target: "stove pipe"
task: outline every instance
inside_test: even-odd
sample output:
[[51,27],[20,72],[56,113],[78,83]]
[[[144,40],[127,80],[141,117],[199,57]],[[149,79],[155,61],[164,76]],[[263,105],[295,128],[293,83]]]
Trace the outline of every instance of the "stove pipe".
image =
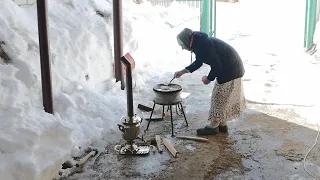
[[124,55],[120,60],[125,66],[126,72],[126,84],[127,102],[127,114],[130,122],[131,122],[134,115],[133,108],[133,102],[132,81],[132,75],[131,64],[129,60],[128,61]]

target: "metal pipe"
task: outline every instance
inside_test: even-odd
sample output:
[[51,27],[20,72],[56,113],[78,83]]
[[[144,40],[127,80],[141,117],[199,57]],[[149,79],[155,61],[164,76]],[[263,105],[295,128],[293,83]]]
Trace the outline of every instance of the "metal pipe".
[[114,54],[115,70],[115,74],[116,82],[121,81],[121,89],[123,90],[125,86],[124,85],[123,74],[122,69],[122,65],[120,61],[120,59],[123,53],[123,49],[122,42],[123,41],[122,36],[122,0],[113,0],[113,13],[114,33]]
[[210,37],[210,8],[211,10],[210,5],[210,0],[202,0],[202,4],[201,19],[201,31],[209,35]]
[[132,68],[130,61],[125,58],[125,56],[121,57],[120,61],[125,65],[126,69],[126,82],[127,88],[126,86],[127,98],[127,114],[129,118],[129,121],[132,121],[132,117],[134,116],[133,107],[133,102],[132,81],[132,73],[131,66]]
[[305,37],[305,47],[307,50],[311,46],[313,42],[313,38],[316,24],[316,19],[317,1],[315,0],[307,0],[306,3],[307,3],[306,8],[307,8],[306,13],[306,17],[307,23],[304,25],[306,26],[305,29],[306,36]]
[[37,9],[38,29],[39,39],[40,57],[41,69],[42,87],[43,105],[46,112],[53,114],[53,110],[52,91],[51,77],[50,66],[51,66],[50,62],[49,41],[48,37],[47,16],[47,7],[46,0],[38,0],[37,3]]

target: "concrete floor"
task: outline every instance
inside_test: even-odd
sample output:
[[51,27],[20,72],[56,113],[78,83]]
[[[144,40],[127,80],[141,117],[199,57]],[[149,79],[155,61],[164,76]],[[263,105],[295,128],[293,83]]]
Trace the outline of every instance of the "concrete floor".
[[[290,122],[291,121],[301,121],[301,118],[292,110],[288,109],[280,109],[264,106],[249,104],[247,109],[242,117],[236,120],[229,122],[229,135],[220,134],[215,136],[207,137],[210,141],[209,143],[199,142],[188,140],[181,140],[171,137],[171,126],[169,117],[165,121],[152,122],[149,130],[145,135],[145,139],[151,139],[156,133],[169,139],[180,154],[175,159],[165,147],[163,153],[153,152],[146,156],[128,156],[118,155],[114,150],[114,144],[109,144],[101,154],[93,161],[89,162],[84,172],[72,176],[66,179],[72,180],[125,179],[135,180],[146,179],[188,179],[192,180],[209,179],[268,179],[272,180],[279,179],[300,179],[313,179],[304,171],[303,164],[303,160],[304,156],[313,144],[317,133],[314,129]],[[195,136],[195,130],[200,127],[204,126],[206,123],[207,112],[198,112],[194,114],[187,114],[190,127],[186,127],[182,116],[174,116],[174,121],[175,133],[179,135],[186,135]],[[316,146],[307,158],[307,167],[310,172],[320,177],[318,162],[320,162],[319,146]],[[142,125],[143,130],[146,126],[146,121]],[[271,115],[275,113],[278,117]]]

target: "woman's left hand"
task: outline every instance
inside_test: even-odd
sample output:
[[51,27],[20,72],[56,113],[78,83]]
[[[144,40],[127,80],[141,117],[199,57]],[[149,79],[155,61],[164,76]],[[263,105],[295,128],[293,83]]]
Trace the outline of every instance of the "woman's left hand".
[[211,81],[207,79],[207,76],[203,76],[202,78],[202,82],[206,85],[210,83]]

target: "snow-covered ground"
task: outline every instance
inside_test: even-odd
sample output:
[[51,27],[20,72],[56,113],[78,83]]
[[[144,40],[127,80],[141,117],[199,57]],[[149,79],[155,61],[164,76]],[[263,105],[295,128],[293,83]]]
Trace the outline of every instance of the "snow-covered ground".
[[[36,14],[36,7],[20,8],[10,0],[2,0],[0,4],[0,40],[5,42],[1,46],[13,60],[11,64],[0,64],[0,176],[6,180],[50,180],[57,175],[62,163],[72,155],[76,155],[81,149],[93,144],[98,144],[101,138],[107,139],[103,143],[111,142],[121,137],[116,125],[126,113],[126,95],[112,77],[113,49],[112,1],[98,0],[84,0],[70,1],[50,0],[48,9],[52,65],[52,79],[55,115],[48,114],[43,111],[41,93],[41,82]],[[242,0],[240,4],[218,3],[217,20],[217,37],[227,41],[239,51],[246,65],[246,96],[248,100],[267,103],[313,105],[320,100],[316,93],[320,91],[316,84],[316,76],[320,73],[308,63],[312,58],[303,53],[304,2],[255,0]],[[199,10],[175,4],[171,8],[153,7],[149,4],[136,5],[130,0],[123,0],[124,30],[124,52],[131,52],[136,62],[136,67],[134,71],[134,89],[135,105],[139,103],[148,104],[152,97],[152,86],[158,83],[170,81],[174,72],[190,64],[190,53],[181,50],[176,43],[176,34],[185,27],[199,30],[198,17],[183,25],[172,28],[165,23],[178,24],[182,21],[198,16]],[[188,113],[208,108],[210,94],[202,94],[200,88],[212,89],[212,86],[198,86],[202,76],[208,72],[208,66],[203,66],[195,75],[187,75],[176,81],[182,85],[193,84],[198,87],[185,89],[191,94],[186,103]],[[317,120],[313,119],[308,122],[316,124]],[[265,83],[269,81],[272,86]],[[306,115],[310,116],[309,110]]]

